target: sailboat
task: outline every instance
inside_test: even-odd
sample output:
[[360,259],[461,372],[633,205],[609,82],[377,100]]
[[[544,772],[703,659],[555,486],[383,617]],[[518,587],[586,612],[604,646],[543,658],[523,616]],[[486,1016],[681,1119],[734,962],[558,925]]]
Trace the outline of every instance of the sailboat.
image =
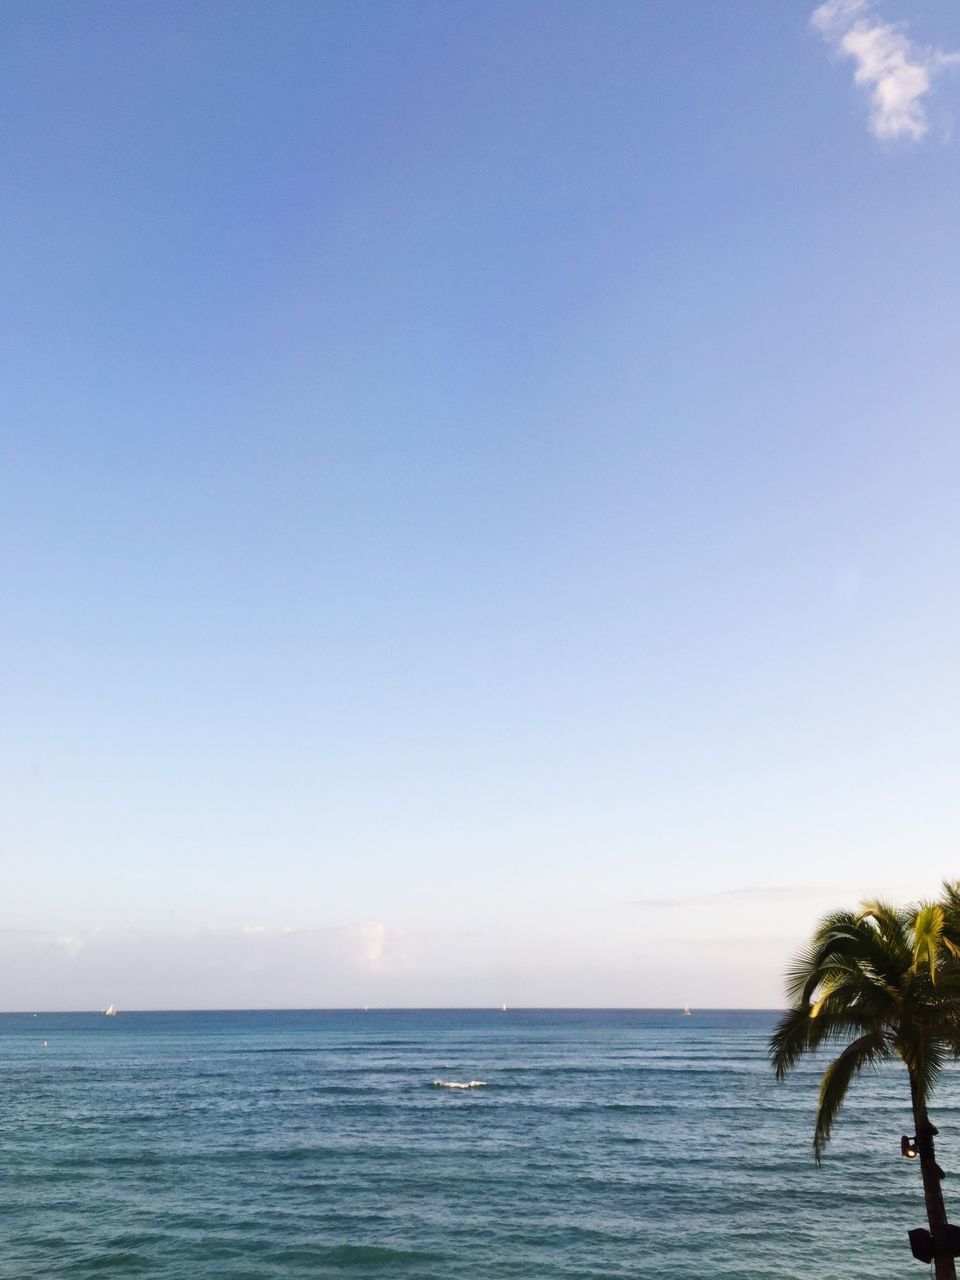
[[505,1002],[504,1001],[501,1005],[501,1012],[505,1013],[506,1011],[507,1013],[507,1006]]
[[686,1003],[682,1010],[682,1016],[691,1016],[692,1011]]
[[106,1016],[111,1017],[116,1016],[117,1012],[116,1006],[111,1003],[104,1012]]

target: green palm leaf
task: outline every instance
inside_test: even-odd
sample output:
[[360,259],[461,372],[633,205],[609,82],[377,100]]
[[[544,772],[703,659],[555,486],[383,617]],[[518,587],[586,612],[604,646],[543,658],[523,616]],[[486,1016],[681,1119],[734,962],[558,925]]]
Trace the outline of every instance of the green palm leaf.
[[849,1044],[826,1069],[821,1080],[814,1138],[814,1154],[816,1162],[820,1164],[837,1115],[841,1108],[852,1080],[863,1068],[891,1058],[891,1051],[885,1032],[879,1029],[868,1033]]
[[928,968],[931,982],[935,982],[937,964],[943,940],[945,919],[943,907],[938,904],[922,904],[917,911],[913,927],[913,968],[918,971],[922,965]]

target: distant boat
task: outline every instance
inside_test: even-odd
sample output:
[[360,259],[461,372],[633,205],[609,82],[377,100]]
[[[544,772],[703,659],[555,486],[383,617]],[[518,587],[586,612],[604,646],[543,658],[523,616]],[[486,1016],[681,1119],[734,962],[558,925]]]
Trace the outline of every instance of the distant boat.
[[507,1012],[507,1006],[505,1002],[501,1004],[501,1012]]
[[691,1016],[692,1012],[688,1005],[685,1005],[682,1010],[682,1016]]
[[106,1016],[111,1017],[116,1016],[117,1012],[116,1006],[111,1003],[104,1012]]

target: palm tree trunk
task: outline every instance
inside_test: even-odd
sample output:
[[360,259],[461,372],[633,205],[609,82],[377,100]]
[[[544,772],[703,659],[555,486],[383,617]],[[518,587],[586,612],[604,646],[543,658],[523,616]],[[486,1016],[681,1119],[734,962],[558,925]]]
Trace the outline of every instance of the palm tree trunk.
[[[947,1217],[943,1198],[940,1174],[936,1163],[932,1128],[927,1113],[925,1101],[911,1072],[911,1090],[914,1119],[926,1210],[931,1234],[936,1244],[947,1224]],[[935,1280],[957,1280],[954,1257],[942,1255],[938,1248],[935,1257]]]

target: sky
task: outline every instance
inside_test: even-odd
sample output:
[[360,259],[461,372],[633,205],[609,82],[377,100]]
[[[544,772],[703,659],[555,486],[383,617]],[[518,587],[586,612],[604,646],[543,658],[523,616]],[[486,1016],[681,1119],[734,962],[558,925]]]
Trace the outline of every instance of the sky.
[[960,7],[919,0],[770,4],[757,0],[580,0],[87,4],[9,0],[0,11],[0,474],[0,1008],[13,1009],[539,1005],[777,1007],[785,965],[824,910],[878,894],[913,900],[959,874],[960,659],[958,394]]

